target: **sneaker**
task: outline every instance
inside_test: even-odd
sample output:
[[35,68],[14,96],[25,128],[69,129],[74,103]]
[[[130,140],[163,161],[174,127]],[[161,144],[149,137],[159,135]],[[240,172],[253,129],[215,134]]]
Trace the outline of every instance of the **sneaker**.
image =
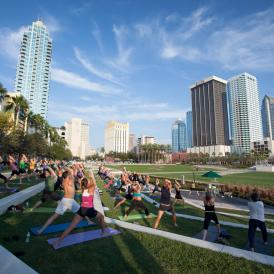
[[175,222],[174,227],[178,227],[178,224],[176,223]]

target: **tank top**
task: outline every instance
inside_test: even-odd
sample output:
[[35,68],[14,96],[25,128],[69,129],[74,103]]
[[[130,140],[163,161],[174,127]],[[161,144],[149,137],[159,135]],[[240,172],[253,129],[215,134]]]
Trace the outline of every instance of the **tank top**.
[[93,195],[89,194],[89,191],[88,190],[84,190],[82,194],[82,200],[81,207],[90,208],[94,207],[93,200],[94,196],[93,198]]
[[205,212],[214,212],[215,210],[215,209],[214,205],[205,205]]
[[162,204],[169,205],[171,201],[170,198],[171,198],[170,191],[169,189],[163,187],[161,191],[161,196],[160,203]]

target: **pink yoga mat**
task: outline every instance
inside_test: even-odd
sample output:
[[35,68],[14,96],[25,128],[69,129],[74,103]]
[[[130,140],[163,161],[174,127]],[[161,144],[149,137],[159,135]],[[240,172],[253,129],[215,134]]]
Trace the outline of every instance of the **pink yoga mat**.
[[[96,239],[108,237],[114,235],[120,234],[121,232],[117,230],[109,228],[109,234],[102,236],[101,233],[101,229],[88,231],[77,233],[69,235],[62,241],[60,245],[56,248],[53,246],[54,249],[58,249],[76,244],[82,243],[88,241],[94,240]],[[59,238],[51,238],[53,239],[48,239],[47,242],[52,245],[54,241],[58,239]]]

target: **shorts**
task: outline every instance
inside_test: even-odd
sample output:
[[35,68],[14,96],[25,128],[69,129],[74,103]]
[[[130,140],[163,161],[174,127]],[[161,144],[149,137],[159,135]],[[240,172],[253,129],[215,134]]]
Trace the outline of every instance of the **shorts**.
[[209,225],[212,219],[214,221],[216,225],[219,224],[217,216],[215,212],[205,212],[204,225],[204,229],[207,230],[208,230]]
[[81,207],[80,208],[77,213],[79,215],[83,218],[85,217],[94,218],[97,216],[97,211],[92,207],[93,208]]
[[16,175],[20,175],[20,174],[19,170],[12,170],[11,175],[12,176]]
[[132,200],[133,198],[132,194],[126,194],[125,197],[126,200]]
[[61,202],[60,202],[55,211],[56,214],[61,215],[62,215],[68,210],[73,211],[71,212],[75,213],[79,210],[80,206],[74,199],[68,198],[62,198]]
[[28,172],[30,174],[32,174],[34,171],[34,169],[30,169],[29,167]]
[[159,209],[159,210],[163,211],[167,211],[173,214],[175,214],[175,211],[173,205],[169,204],[169,205],[164,204],[160,204]]
[[62,197],[57,193],[52,191],[44,190],[42,196],[41,201],[44,203],[49,200],[58,201],[62,199]]
[[19,173],[22,174],[26,173],[26,170],[24,169],[19,168]]

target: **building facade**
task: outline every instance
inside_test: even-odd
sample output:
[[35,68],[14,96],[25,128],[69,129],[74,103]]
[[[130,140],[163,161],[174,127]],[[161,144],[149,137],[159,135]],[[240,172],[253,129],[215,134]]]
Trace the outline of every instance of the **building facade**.
[[187,147],[187,142],[186,127],[186,123],[179,119],[173,123],[172,128],[172,152],[179,152],[186,151]]
[[188,111],[186,114],[186,127],[187,143],[187,148],[191,148],[192,146],[192,111]]
[[135,134],[129,134],[129,151],[132,152],[136,150],[136,138]]
[[105,152],[108,153],[112,151],[112,152],[123,153],[127,153],[129,150],[129,123],[123,123],[115,121],[109,121],[106,126],[105,131],[105,137],[104,144]]
[[36,114],[39,114],[47,119],[49,90],[51,57],[52,51],[52,41],[46,27],[43,22],[38,20],[28,27],[28,30],[24,32],[21,44],[19,59],[17,66],[15,85],[15,91],[20,93],[28,100],[31,111]]
[[229,79],[227,85],[228,109],[229,113],[230,133],[231,138],[232,142],[232,152],[241,153],[249,153],[251,149],[250,144],[253,142],[262,140],[263,136],[262,131],[262,124],[260,108],[259,103],[259,94],[257,81],[256,77],[251,75],[247,73],[243,73]]
[[255,154],[256,155],[262,154],[263,155],[269,155],[267,156],[273,155],[274,149],[274,141],[272,139],[268,138],[264,138],[263,140],[251,142],[251,152]]
[[[194,150],[214,151],[215,150],[219,151],[218,146],[229,146],[229,132],[227,114],[226,85],[226,80],[213,76],[195,83],[195,84],[190,87],[191,91],[192,105],[192,138]],[[221,149],[221,151],[225,151],[226,149]],[[212,149],[207,147],[212,146]]]
[[70,121],[65,123],[65,137],[68,144],[68,147],[71,151],[73,156],[76,157],[80,157],[78,158],[83,159],[90,154],[89,133],[89,124],[85,122],[78,118],[72,118],[72,120]]
[[274,140],[274,98],[269,96],[265,95],[264,99],[263,99],[261,111],[262,119],[263,137],[265,138],[269,138],[272,140]]

